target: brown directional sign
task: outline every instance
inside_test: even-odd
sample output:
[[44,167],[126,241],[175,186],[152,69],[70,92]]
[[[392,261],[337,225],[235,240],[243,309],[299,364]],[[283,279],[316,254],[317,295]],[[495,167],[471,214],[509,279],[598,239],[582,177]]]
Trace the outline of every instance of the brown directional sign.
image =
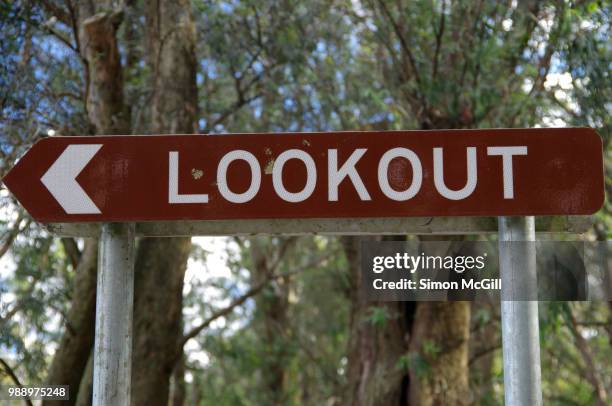
[[260,134],[139,136],[55,137],[39,140],[3,179],[4,183],[35,219],[42,222],[141,221],[298,218],[340,218],[430,216],[565,215],[591,214],[602,206],[604,194],[602,143],[596,132],[587,128],[519,129]]

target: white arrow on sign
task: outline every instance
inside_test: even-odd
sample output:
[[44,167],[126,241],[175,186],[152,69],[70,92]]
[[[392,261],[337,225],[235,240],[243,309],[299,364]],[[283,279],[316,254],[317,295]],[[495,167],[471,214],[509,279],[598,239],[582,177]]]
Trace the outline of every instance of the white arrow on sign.
[[67,147],[41,178],[41,182],[46,186],[49,191],[62,207],[69,214],[97,214],[102,213],[75,179],[89,162],[102,146],[102,144],[72,144]]

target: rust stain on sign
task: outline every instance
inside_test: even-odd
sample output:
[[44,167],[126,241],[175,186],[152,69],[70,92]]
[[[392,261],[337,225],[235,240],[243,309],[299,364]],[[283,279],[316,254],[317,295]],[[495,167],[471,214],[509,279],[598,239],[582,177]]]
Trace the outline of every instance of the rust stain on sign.
[[192,177],[196,180],[200,179],[203,175],[203,171],[199,169],[193,168],[192,167],[191,173]]

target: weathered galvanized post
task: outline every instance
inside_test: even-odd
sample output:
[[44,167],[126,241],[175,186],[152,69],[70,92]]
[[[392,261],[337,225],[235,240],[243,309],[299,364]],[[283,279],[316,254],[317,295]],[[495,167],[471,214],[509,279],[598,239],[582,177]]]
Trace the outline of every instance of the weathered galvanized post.
[[499,217],[499,241],[500,271],[502,282],[502,295],[501,310],[505,398],[505,404],[509,406],[521,406],[525,405],[538,406],[542,405],[537,289],[535,238],[535,223],[533,215],[523,217]]
[[126,406],[130,404],[131,365],[134,280],[134,223],[106,223],[102,226],[99,244],[96,308],[95,343],[94,350],[93,406]]

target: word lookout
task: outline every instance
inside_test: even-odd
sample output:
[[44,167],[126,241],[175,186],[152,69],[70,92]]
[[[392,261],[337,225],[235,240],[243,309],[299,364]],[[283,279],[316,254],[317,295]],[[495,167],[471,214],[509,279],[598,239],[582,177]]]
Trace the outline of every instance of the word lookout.
[[[416,196],[419,192],[423,183],[423,167],[421,159],[412,149],[401,147],[396,147],[386,151],[378,161],[377,178],[380,191],[388,198],[395,201],[406,201]],[[278,197],[290,203],[303,202],[313,194],[318,180],[317,168],[314,159],[308,152],[298,149],[289,149],[279,154],[273,162],[271,171],[273,188]],[[223,198],[230,202],[239,204],[251,201],[259,192],[262,182],[262,169],[259,161],[251,152],[244,150],[232,150],[222,157],[217,166],[216,181],[219,192]],[[339,185],[345,181],[351,182],[361,201],[372,200],[370,192],[366,187],[357,168],[358,161],[369,152],[367,148],[358,148],[342,163],[338,163],[338,149],[327,149],[327,169],[328,201],[339,201]],[[447,186],[444,179],[444,149],[436,146],[433,150],[433,177],[436,190],[443,197],[450,200],[461,200],[470,196],[476,188],[478,183],[477,162],[477,147],[466,147],[466,181],[464,186],[458,189],[452,189]],[[486,149],[488,159],[499,159],[502,170],[501,183],[503,187],[503,199],[514,199],[513,160],[514,156],[525,156],[529,153],[527,146],[491,146]],[[179,192],[179,151],[170,151],[168,159],[169,165],[168,204],[208,203],[208,194],[188,194]],[[245,161],[250,168],[250,186],[244,191],[234,191],[228,183],[227,174],[230,167],[235,161]],[[283,173],[286,163],[292,160],[298,160],[306,168],[304,185],[300,191],[289,191],[283,181]],[[392,186],[389,175],[391,162],[397,159],[406,160],[411,167],[412,179],[409,185],[402,190],[398,190]]]

